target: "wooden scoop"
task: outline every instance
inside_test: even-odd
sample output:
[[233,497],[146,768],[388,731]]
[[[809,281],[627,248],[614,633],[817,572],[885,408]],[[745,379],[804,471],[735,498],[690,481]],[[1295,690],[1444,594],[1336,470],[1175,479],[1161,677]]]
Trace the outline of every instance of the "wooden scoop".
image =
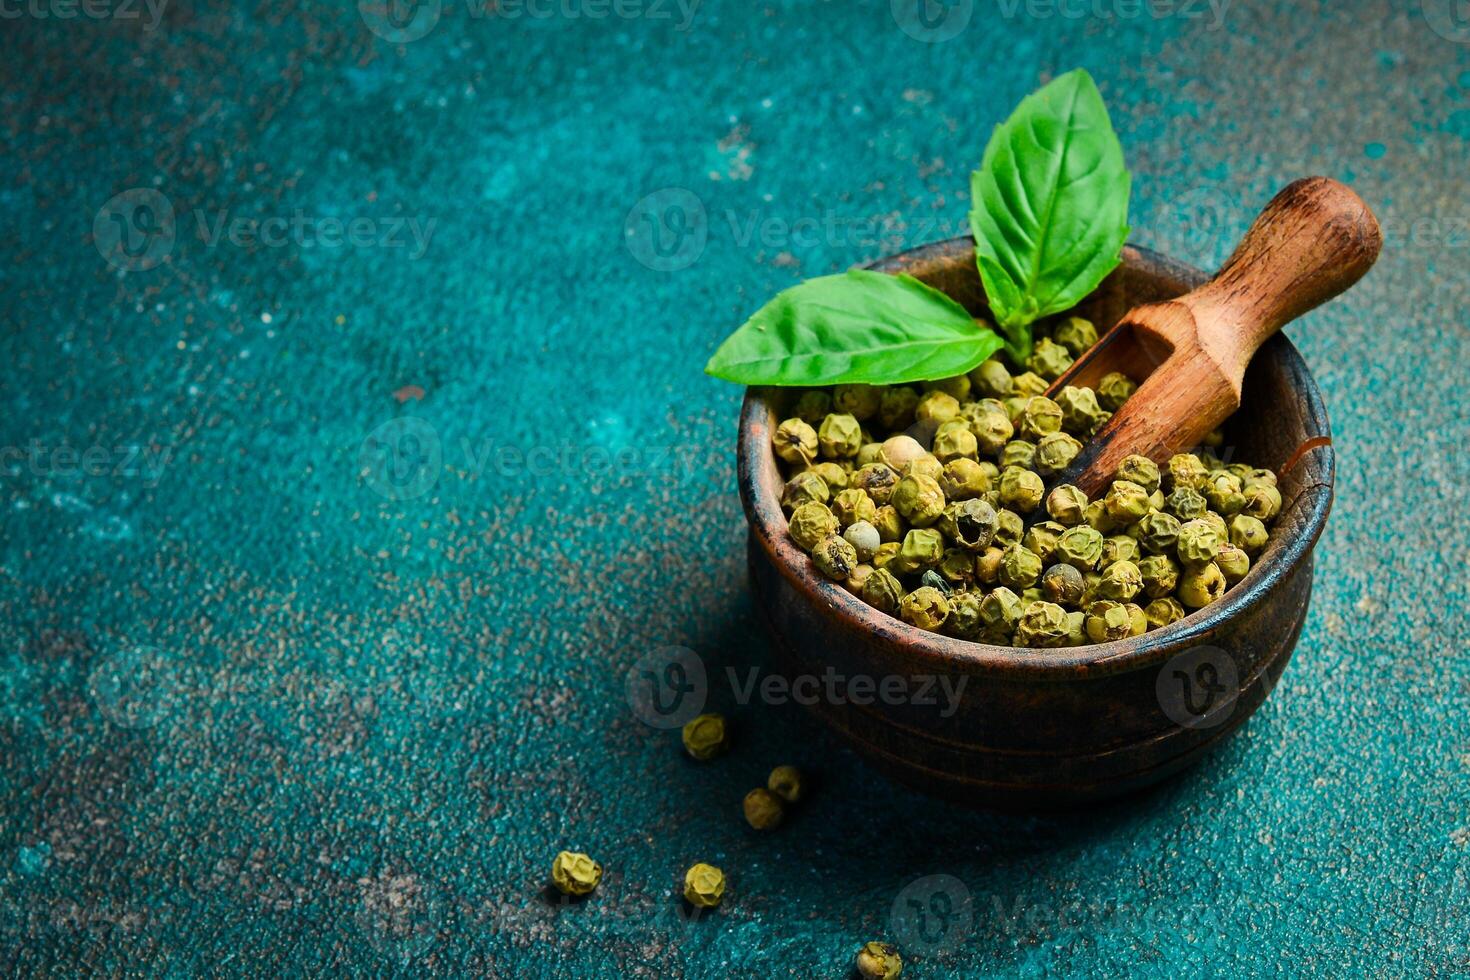
[[1239,407],[1244,372],[1255,351],[1282,326],[1344,291],[1364,275],[1380,253],[1381,234],[1377,221],[1362,200],[1344,184],[1321,176],[1294,181],[1272,199],[1213,280],[1174,300],[1135,307],[1090,350],[1082,355],[1046,392],[1052,398],[1066,385],[1095,387],[1104,375],[1118,370],[1140,384],[1138,390],[1086,444],[1072,465],[1048,484],[1073,483],[1092,498],[1105,490],[1124,456],[1141,454],[1163,464],[1172,454],[1193,449]]

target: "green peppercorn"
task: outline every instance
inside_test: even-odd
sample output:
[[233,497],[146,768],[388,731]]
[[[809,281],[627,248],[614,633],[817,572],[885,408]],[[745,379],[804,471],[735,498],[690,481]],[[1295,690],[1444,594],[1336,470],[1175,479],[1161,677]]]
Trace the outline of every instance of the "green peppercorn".
[[1229,542],[1249,555],[1254,556],[1264,548],[1268,540],[1268,533],[1263,522],[1259,519],[1245,514],[1237,514],[1229,523]]
[[1133,620],[1129,611],[1122,602],[1105,600],[1093,601],[1087,608],[1085,625],[1089,638],[1095,643],[1111,642],[1127,638],[1133,635]]
[[1082,448],[1082,443],[1064,431],[1043,436],[1038,443],[1034,458],[1034,464],[1037,471],[1044,476],[1051,476],[1059,473],[1072,463]]
[[1177,597],[1185,607],[1192,609],[1200,608],[1220,598],[1228,587],[1222,572],[1212,561],[1203,565],[1189,567],[1180,575]]
[[861,446],[854,460],[854,467],[861,467],[876,462],[881,462],[880,452],[882,443],[868,442]]
[[914,411],[919,400],[919,393],[909,386],[894,386],[882,389],[878,414],[879,423],[884,428],[891,431],[905,428],[914,422]]
[[879,462],[864,465],[855,471],[849,479],[849,487],[863,490],[880,506],[887,504],[900,476],[896,470],[885,463]]
[[1153,554],[1136,562],[1142,578],[1142,593],[1149,598],[1160,598],[1171,594],[1177,586],[1179,571],[1179,567],[1170,556],[1162,554]]
[[1131,635],[1136,636],[1143,635],[1147,630],[1147,618],[1142,607],[1132,602],[1128,602],[1123,604],[1130,617]]
[[1158,467],[1149,457],[1133,454],[1125,457],[1118,466],[1116,473],[1117,480],[1130,482],[1143,488],[1149,494],[1160,487],[1161,475]]
[[938,482],[947,500],[953,502],[977,497],[991,488],[992,479],[988,471],[981,463],[969,458],[957,458],[946,463]]
[[564,851],[558,853],[554,859],[551,871],[551,877],[554,885],[562,894],[572,896],[584,896],[591,893],[599,884],[603,874],[603,867],[585,853]]
[[825,505],[830,497],[830,490],[826,482],[818,475],[810,470],[804,470],[793,475],[783,486],[781,500],[782,509],[792,513],[802,505],[809,502],[817,502]]
[[885,568],[877,567],[864,583],[861,596],[867,603],[877,609],[890,615],[897,616],[904,593],[902,585],[896,577]]
[[1137,565],[1131,560],[1119,560],[1107,566],[1102,572],[1102,577],[1097,584],[1096,593],[1101,598],[1121,602],[1131,600],[1142,588],[1143,584],[1141,572]]
[[1035,441],[1046,435],[1061,431],[1062,412],[1057,403],[1043,395],[1036,395],[1029,400],[1022,412],[1018,429],[1022,437]]
[[1151,510],[1141,518],[1136,526],[1137,530],[1136,539],[1145,551],[1155,555],[1170,555],[1174,553],[1181,522],[1170,514],[1157,510]]
[[1097,402],[1095,393],[1091,388],[1071,386],[1064,386],[1057,396],[1055,400],[1062,413],[1062,426],[1064,430],[1075,435],[1084,435],[1094,430],[1098,416],[1103,412]]
[[1282,496],[1275,485],[1263,482],[1249,482],[1243,488],[1244,504],[1240,513],[1265,521],[1271,520],[1278,514],[1282,505]]
[[1034,343],[1032,354],[1027,365],[1030,370],[1050,382],[1058,378],[1072,365],[1073,357],[1067,348],[1047,338],[1042,338]]
[[1221,546],[1224,542],[1224,536],[1207,520],[1191,520],[1183,523],[1178,533],[1176,548],[1177,557],[1186,568],[1196,568],[1212,563]]
[[843,582],[859,562],[854,546],[842,537],[834,533],[824,538],[813,548],[811,556],[816,567],[824,576],[838,582]]
[[902,959],[895,947],[886,942],[867,942],[857,954],[855,962],[856,969],[861,980],[898,980],[902,973]]
[[927,450],[912,436],[902,434],[893,436],[883,441],[880,453],[881,460],[900,475],[909,463],[928,454]]
[[1017,645],[1027,647],[1058,647],[1066,644],[1069,626],[1066,612],[1061,606],[1045,601],[1034,601],[1025,607],[1016,628],[1015,641]]
[[941,425],[936,432],[933,442],[932,453],[939,461],[944,462],[964,457],[974,458],[978,452],[978,442],[967,421],[962,419],[954,419]]
[[1022,395],[1016,394],[1001,400],[1002,407],[1008,419],[1014,427],[1019,427],[1022,415],[1032,395]]
[[1034,585],[1041,576],[1043,565],[1041,558],[1023,545],[1013,545],[1005,550],[998,576],[1003,584],[1012,589],[1023,589]]
[[1043,574],[1041,580],[1041,590],[1046,599],[1057,604],[1067,606],[1077,604],[1085,588],[1085,583],[1081,572],[1071,565],[1061,564],[1053,564]]
[[970,380],[975,391],[982,396],[997,398],[1003,398],[1012,394],[1012,377],[1009,371],[1001,361],[993,358],[985,361],[970,372]]
[[1134,539],[1123,535],[1116,535],[1105,538],[1103,545],[1102,552],[1099,564],[1099,569],[1105,569],[1120,561],[1136,562],[1141,556],[1138,544]]
[[984,409],[975,411],[969,419],[970,429],[976,440],[977,451],[989,455],[999,452],[1013,437],[1015,428],[1002,406],[1000,409]]
[[743,799],[742,806],[745,819],[750,826],[757,830],[775,829],[784,819],[784,805],[782,799],[773,792],[765,788],[756,788],[747,793]]
[[853,595],[861,597],[864,588],[868,578],[875,569],[871,564],[858,564],[849,575],[843,585]]
[[1091,571],[1096,568],[1101,559],[1105,544],[1103,535],[1096,529],[1084,524],[1069,528],[1059,536],[1053,557],[1059,562],[1067,564],[1083,572]]
[[900,611],[902,618],[912,625],[930,631],[938,631],[942,626],[949,613],[949,601],[939,589],[929,586],[922,586],[902,598]]
[[1211,509],[1227,517],[1237,514],[1244,506],[1245,500],[1239,478],[1226,471],[1216,471],[1211,474],[1203,489],[1203,493]]
[[1230,537],[1230,530],[1226,519],[1219,514],[1213,511],[1207,510],[1199,519],[1205,522],[1213,527],[1222,541],[1228,541]]
[[1245,577],[1251,566],[1251,561],[1246,552],[1234,545],[1223,545],[1215,559],[1215,563],[1220,569],[1228,586],[1233,585]]
[[803,392],[798,398],[792,410],[793,415],[814,426],[818,425],[831,411],[832,400],[830,391],[823,389],[812,389]]
[[877,414],[880,407],[882,395],[880,387],[865,384],[846,384],[836,386],[833,392],[833,405],[836,411],[852,415],[860,421],[865,421]]
[[884,569],[898,555],[902,544],[898,542],[884,542],[875,553],[871,561],[875,569]]
[[897,555],[892,559],[891,566],[893,571],[902,575],[918,573],[937,564],[942,558],[944,549],[943,537],[937,530],[925,528],[914,528],[907,533]]
[[1113,372],[1103,376],[1096,389],[1098,400],[1103,408],[1111,412],[1116,412],[1122,405],[1137,389],[1138,385],[1125,375],[1118,372]]
[[1184,617],[1185,612],[1181,604],[1172,597],[1162,597],[1153,600],[1144,609],[1148,629],[1158,629],[1178,621]]
[[1063,645],[1068,647],[1086,645],[1089,641],[1085,628],[1085,615],[1080,611],[1068,610],[1066,614],[1067,618],[1067,635]]
[[986,501],[979,499],[961,500],[947,509],[944,524],[945,530],[961,547],[970,551],[979,551],[989,546],[994,539],[998,519],[995,510]]
[[1045,492],[1045,486],[1040,476],[1032,471],[1009,465],[1002,471],[999,486],[999,500],[1006,508],[1019,513],[1029,513],[1039,506]]
[[718,713],[706,713],[698,716],[686,723],[681,729],[681,738],[686,752],[692,757],[701,761],[706,761],[723,753],[728,746],[726,719]]
[[839,527],[838,519],[825,504],[815,501],[809,501],[798,506],[793,512],[788,524],[788,530],[795,543],[804,551],[811,552],[819,542],[838,531]]
[[934,523],[943,513],[946,503],[943,491],[936,480],[920,474],[911,474],[901,477],[892,495],[891,502],[902,517],[916,527],[926,527]]
[[1046,497],[1045,506],[1050,518],[1066,528],[1083,523],[1088,502],[1086,495],[1078,488],[1070,484],[1062,484],[1052,489]]
[[1028,398],[1044,394],[1049,385],[1047,381],[1032,371],[1027,371],[1013,376],[1013,383],[1012,388],[1014,395]]
[[1181,521],[1186,521],[1200,518],[1208,509],[1208,504],[1204,497],[1196,490],[1187,486],[1181,486],[1175,488],[1166,498],[1164,507]]
[[851,488],[837,493],[830,503],[830,509],[842,527],[846,527],[859,522],[871,522],[878,509],[870,496],[863,490]]
[[1138,520],[1147,513],[1150,505],[1147,490],[1138,484],[1122,479],[1113,482],[1108,492],[1103,499],[1104,509],[1110,519],[1120,525],[1128,525]]
[[828,414],[822,422],[818,431],[818,443],[821,454],[830,459],[849,458],[856,455],[863,442],[860,424],[856,418],[849,414],[835,414]]
[[1064,347],[1074,358],[1078,357],[1097,342],[1098,335],[1092,322],[1084,318],[1072,316],[1057,324],[1052,333],[1052,340]]
[[882,542],[886,543],[901,541],[904,531],[901,518],[896,509],[889,505],[884,505],[877,508],[871,522],[878,531]]
[[959,639],[978,641],[981,637],[983,625],[978,615],[982,599],[981,594],[971,591],[956,591],[947,597],[950,605],[950,610],[943,626],[943,631],[946,635]]
[[1089,503],[1084,512],[1084,523],[1104,534],[1112,533],[1117,527],[1117,523],[1108,515],[1103,499],[1098,499]]
[[985,549],[976,559],[976,578],[979,583],[985,585],[995,585],[999,579],[999,570],[1004,557],[1004,550],[999,547],[992,546]]
[[1033,469],[1036,447],[1034,443],[1023,440],[1014,440],[1005,444],[1000,453],[999,464],[1003,471],[1010,468]]
[[1017,513],[1006,508],[996,508],[996,528],[992,543],[1000,547],[1004,548],[1021,542],[1024,532],[1024,521]]
[[704,908],[711,908],[720,904],[726,889],[726,879],[721,869],[705,863],[696,863],[687,870],[685,875],[683,893],[685,900],[695,907]]
[[1009,644],[1023,610],[1023,604],[1019,596],[1011,590],[1002,586],[991,591],[981,599],[979,611],[982,638],[987,642],[1001,644]]
[[804,794],[804,783],[802,774],[798,768],[788,765],[776,766],[770,773],[767,782],[767,789],[787,803],[792,804],[799,802]]
[[795,464],[807,464],[816,456],[818,445],[817,434],[810,424],[799,418],[788,418],[779,424],[772,437],[773,448],[778,457],[788,463]]
[[882,543],[881,537],[876,527],[870,522],[866,520],[858,520],[849,525],[843,533],[843,537],[852,547],[859,562],[870,561]]
[[1209,475],[1209,471],[1198,457],[1191,453],[1181,453],[1171,457],[1167,464],[1167,485],[1172,490],[1183,488],[1197,491],[1202,489]]
[[923,476],[937,482],[943,474],[943,464],[931,454],[925,454],[909,462],[901,472],[900,476]]
[[946,422],[958,417],[960,413],[960,402],[953,396],[945,391],[928,391],[920,397],[915,409],[915,418],[920,421]]

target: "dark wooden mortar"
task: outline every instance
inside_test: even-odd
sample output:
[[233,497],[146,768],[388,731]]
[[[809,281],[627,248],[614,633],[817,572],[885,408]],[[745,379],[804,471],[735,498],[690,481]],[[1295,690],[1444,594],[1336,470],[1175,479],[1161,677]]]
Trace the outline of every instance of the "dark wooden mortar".
[[[1331,507],[1334,466],[1327,416],[1318,390],[1295,347],[1280,333],[1262,346],[1246,374],[1242,407],[1227,425],[1222,456],[1277,470],[1284,504],[1267,547],[1247,576],[1219,601],[1169,627],[1120,642],[1061,649],[1025,650],[966,642],[923,631],[879,612],[821,575],[789,539],[779,501],[782,482],[769,437],[794,395],[789,389],[757,388],[748,391],[740,422],[739,485],[750,528],[748,558],[752,588],[782,669],[788,676],[836,677],[838,696],[803,699],[870,762],[907,785],[972,805],[1008,809],[1050,808],[1115,796],[1152,784],[1187,767],[1236,730],[1265,699],[1287,664],[1304,622],[1312,585],[1312,551]],[[1206,274],[1145,249],[1128,246],[1118,269],[1078,309],[1102,328],[1136,305],[1176,297],[1205,281]],[[906,272],[949,294],[979,316],[987,312],[969,237],[919,247],[873,264],[878,271]],[[938,680],[962,691],[952,711]]]

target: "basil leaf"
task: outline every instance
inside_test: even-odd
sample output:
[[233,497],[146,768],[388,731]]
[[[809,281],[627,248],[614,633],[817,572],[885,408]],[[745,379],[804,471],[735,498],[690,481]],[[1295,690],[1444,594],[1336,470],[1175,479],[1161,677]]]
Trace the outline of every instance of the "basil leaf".
[[955,300],[909,276],[854,269],[844,274],[817,277],[782,291],[722,343],[704,368],[709,375],[748,385],[825,385],[841,383],[887,384],[952,377],[971,370],[1003,346],[1001,337],[977,321]]
[[1024,362],[1031,349],[1031,322],[1069,308],[1088,295],[1117,264],[1128,233],[1127,213],[1131,179],[1099,90],[1086,70],[1078,69],[1060,77],[1022,101],[1008,120],[993,132],[979,169],[972,174],[970,223],[976,244],[977,262],[994,317],[1008,339],[1011,352]]

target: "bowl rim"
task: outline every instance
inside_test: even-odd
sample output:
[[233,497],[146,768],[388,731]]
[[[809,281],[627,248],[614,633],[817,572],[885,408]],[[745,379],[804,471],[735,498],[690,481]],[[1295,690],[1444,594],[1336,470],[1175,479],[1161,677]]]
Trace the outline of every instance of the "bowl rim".
[[[1293,534],[1271,553],[1271,560],[1254,566],[1224,597],[1164,628],[1119,641],[1062,648],[1022,648],[984,644],[922,630],[874,608],[839,585],[822,577],[786,533],[787,520],[779,505],[779,490],[769,476],[774,458],[770,447],[768,394],[780,389],[748,387],[741,408],[737,457],[740,492],[750,531],[775,568],[835,629],[868,631],[901,646],[908,660],[937,669],[1023,679],[1075,680],[1152,667],[1179,651],[1208,643],[1229,621],[1257,605],[1310,554],[1325,525],[1333,496],[1335,461],[1325,404],[1300,354],[1282,332],[1262,348],[1283,361],[1282,368],[1300,390],[1302,415],[1309,440],[1325,440],[1309,447],[1320,478],[1302,488],[1283,514],[1300,511]],[[1131,242],[1123,248],[1121,266],[1194,286],[1209,278],[1203,271]],[[930,243],[876,260],[866,266],[882,271],[908,270],[927,262],[952,261],[957,252],[973,252],[973,238],[963,236]]]

